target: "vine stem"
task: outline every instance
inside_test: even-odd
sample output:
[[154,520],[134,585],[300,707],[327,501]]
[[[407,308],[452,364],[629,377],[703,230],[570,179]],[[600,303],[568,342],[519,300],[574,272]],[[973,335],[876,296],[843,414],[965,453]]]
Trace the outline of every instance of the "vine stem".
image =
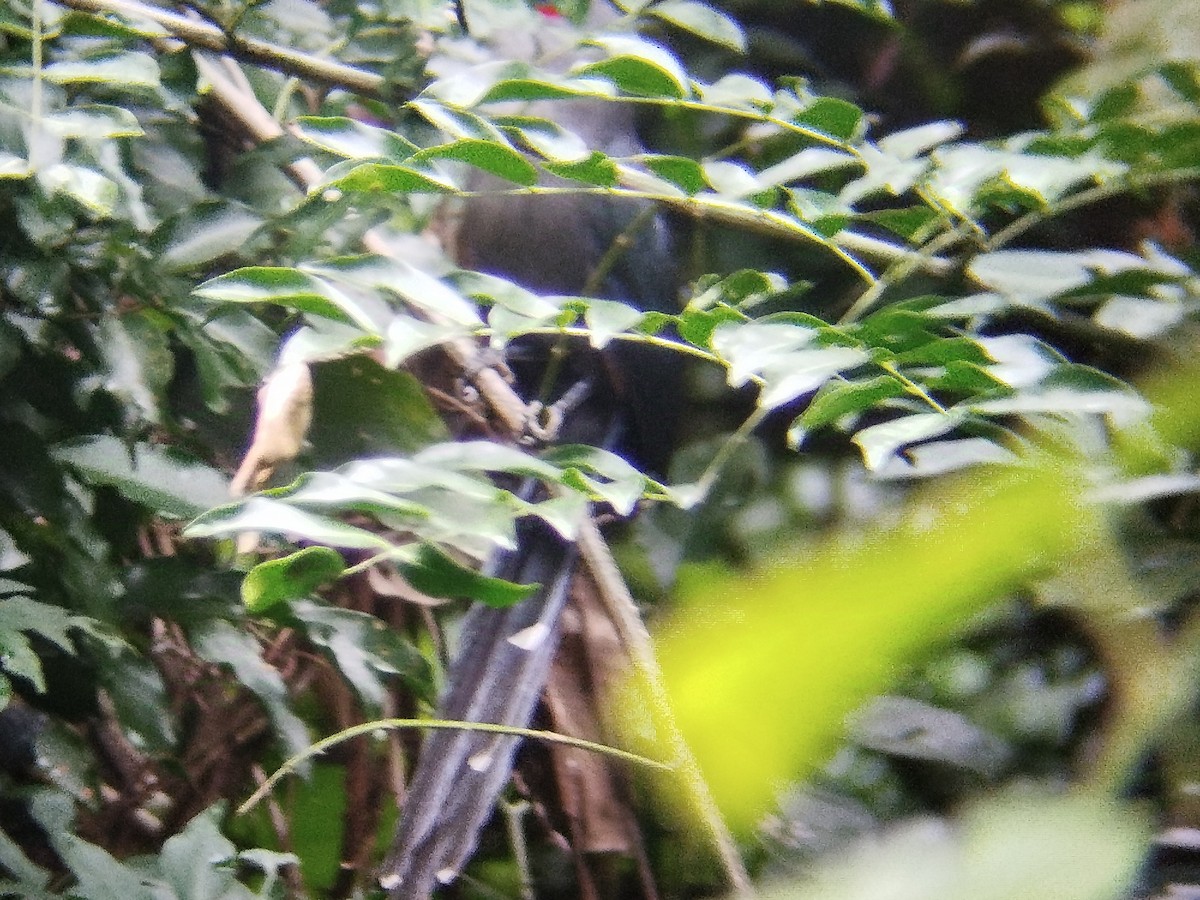
[[294,772],[305,762],[350,739],[380,731],[413,729],[422,730],[456,730],[495,733],[560,744],[611,757],[645,767],[670,770],[670,765],[641,755],[602,744],[549,731],[475,722],[397,718],[389,718],[364,723],[345,729],[314,743],[286,761],[268,778],[237,809],[237,815],[243,815],[264,799],[281,779]]

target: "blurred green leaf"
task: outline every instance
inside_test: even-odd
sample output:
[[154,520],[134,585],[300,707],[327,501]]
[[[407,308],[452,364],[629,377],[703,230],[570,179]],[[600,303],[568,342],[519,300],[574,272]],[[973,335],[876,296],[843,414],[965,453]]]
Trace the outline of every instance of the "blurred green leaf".
[[1039,466],[960,478],[913,500],[904,519],[882,530],[830,540],[822,548],[787,557],[759,573],[707,577],[683,585],[684,610],[662,633],[658,648],[678,724],[695,753],[716,798],[735,828],[749,828],[783,781],[806,775],[829,753],[842,730],[844,716],[871,694],[884,689],[909,659],[957,631],[970,616],[1021,583],[1054,567],[1087,542],[1097,525],[1068,470],[1044,460]]
[[393,131],[365,124],[354,119],[343,117],[300,116],[293,124],[294,133],[303,140],[328,152],[346,158],[359,160],[370,159],[382,159],[397,163],[405,161],[419,148]]
[[160,85],[158,61],[148,53],[129,52],[116,55],[53,62],[43,68],[43,77],[53,84],[75,84],[100,83],[125,87],[156,88]]
[[194,630],[191,635],[193,647],[200,656],[212,663],[227,666],[232,670],[239,683],[254,694],[261,702],[271,720],[284,752],[289,756],[299,754],[309,743],[308,733],[304,724],[291,709],[286,686],[278,671],[263,660],[259,644],[248,634],[223,621],[215,621]]
[[339,671],[376,714],[382,711],[386,695],[386,680],[399,677],[422,697],[429,698],[433,693],[432,674],[426,660],[404,636],[381,620],[367,614],[310,601],[297,601],[290,604],[290,612],[301,624],[309,639],[329,652]]
[[468,598],[499,608],[510,606],[532,595],[541,586],[537,584],[524,585],[484,575],[457,562],[445,553],[430,545],[422,545],[415,560],[401,564],[401,569],[409,583],[418,590],[431,596],[459,599]]
[[733,19],[709,5],[695,0],[661,0],[648,8],[647,13],[671,23],[691,33],[739,52],[744,52],[747,47],[746,38],[739,24]]
[[385,539],[365,529],[346,524],[335,519],[310,513],[278,500],[257,496],[240,503],[216,508],[193,520],[184,531],[185,536],[193,538],[208,537],[231,537],[244,532],[263,532],[335,547],[354,549],[387,550],[391,546]]
[[767,891],[765,900],[871,900],[885,895],[896,900],[918,900],[930,897],[981,900],[1116,900],[1127,895],[1127,886],[1141,861],[1149,831],[1142,815],[1109,799],[1081,794],[1052,797],[1037,797],[1012,794],[974,804],[950,828],[928,819],[901,826],[822,865],[797,885]]
[[241,588],[242,600],[250,613],[261,613],[282,602],[308,596],[318,588],[338,578],[346,567],[342,555],[326,547],[308,547],[284,557],[259,563],[246,575]]
[[191,517],[226,501],[228,497],[228,480],[222,473],[180,451],[159,445],[140,443],[129,446],[112,436],[96,435],[76,438],[52,447],[51,454],[55,460],[72,468],[89,484],[113,487],[128,499],[143,505],[159,514],[179,518]]
[[360,303],[325,280],[292,268],[255,266],[240,269],[204,282],[192,292],[202,299],[215,302],[250,303],[268,302],[340,321],[351,322],[368,332],[377,332],[377,327],[373,318]]

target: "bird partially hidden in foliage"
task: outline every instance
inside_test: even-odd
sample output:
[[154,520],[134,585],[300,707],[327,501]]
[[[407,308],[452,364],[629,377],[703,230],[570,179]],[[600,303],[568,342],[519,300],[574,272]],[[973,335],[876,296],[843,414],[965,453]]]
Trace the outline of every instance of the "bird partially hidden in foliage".
[[[648,309],[671,309],[677,289],[671,231],[656,210],[585,195],[502,196],[472,198],[463,209],[456,237],[457,259],[465,267],[505,277],[538,292],[579,295],[586,289]],[[524,726],[530,722],[554,661],[564,609],[580,590],[576,550],[539,520],[519,522],[517,550],[497,555],[487,567],[488,574],[542,588],[517,605],[502,610],[478,604],[468,613],[436,715],[442,719]],[[677,406],[678,361],[646,347],[616,346],[601,353],[579,343],[568,346],[563,359],[544,342],[518,342],[508,357],[525,398],[554,402],[573,395],[555,437],[556,441],[608,447],[653,474],[665,469]],[[515,737],[475,732],[438,730],[427,734],[403,804],[395,840],[378,876],[391,897],[421,900],[459,875],[510,776],[520,741]],[[631,108],[623,104],[567,101],[534,111],[577,133],[592,146],[615,156],[637,152],[638,144]],[[553,376],[547,377],[548,358],[555,357]],[[607,271],[596,274],[603,259]]]

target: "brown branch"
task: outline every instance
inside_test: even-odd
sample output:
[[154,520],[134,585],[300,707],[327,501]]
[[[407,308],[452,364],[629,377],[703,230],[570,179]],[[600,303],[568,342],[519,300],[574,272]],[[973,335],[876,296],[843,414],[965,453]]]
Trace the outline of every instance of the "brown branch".
[[97,15],[117,15],[134,22],[149,21],[163,29],[167,34],[195,50],[204,50],[226,55],[238,60],[326,86],[343,88],[359,95],[382,99],[398,99],[383,77],[375,73],[330,60],[321,59],[295,49],[254,38],[228,33],[217,26],[132,0],[54,0],[62,6]]

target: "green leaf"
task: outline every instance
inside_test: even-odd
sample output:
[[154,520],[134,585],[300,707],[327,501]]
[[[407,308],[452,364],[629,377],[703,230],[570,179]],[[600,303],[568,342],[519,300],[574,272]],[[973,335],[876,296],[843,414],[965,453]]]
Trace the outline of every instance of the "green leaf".
[[618,455],[606,450],[584,445],[559,445],[546,451],[543,458],[563,470],[566,483],[594,494],[611,505],[618,515],[630,516],[647,489],[646,477],[635,467]]
[[689,196],[693,196],[706,189],[708,182],[704,170],[700,164],[694,160],[685,157],[647,154],[640,157],[641,163],[651,172],[658,177],[664,179],[677,187]]
[[400,297],[414,308],[428,311],[438,319],[469,326],[479,325],[482,321],[473,303],[457,292],[446,282],[403,260],[368,254],[354,256],[338,257],[320,262],[304,264],[302,270],[329,281],[356,287],[388,292]]
[[103,659],[100,672],[100,682],[111,698],[122,726],[136,745],[156,754],[167,754],[176,748],[177,744],[173,718],[162,676],[150,660],[134,653],[127,645],[106,646],[107,654]]
[[128,52],[117,55],[58,61],[43,67],[43,77],[53,84],[76,84],[97,83],[123,87],[156,88],[160,85],[158,64],[155,58],[149,54],[137,52]]
[[362,304],[324,280],[296,269],[280,267],[245,267],[207,281],[196,288],[193,293],[200,298],[215,302],[250,303],[266,302],[340,321],[348,321],[371,333],[379,333],[373,317]]
[[951,431],[961,423],[963,417],[959,414],[917,413],[908,415],[858,431],[851,440],[861,448],[866,468],[879,470],[898,449],[908,445],[943,435]]
[[290,504],[318,510],[328,510],[336,512],[359,512],[381,516],[386,514],[413,520],[424,518],[427,514],[423,506],[398,495],[366,486],[341,472],[314,472],[304,474],[290,485],[268,492],[268,496],[282,498]]
[[51,112],[44,115],[40,122],[46,131],[63,138],[89,139],[94,140],[142,136],[144,132],[133,113],[123,108],[109,105],[92,104],[74,106],[68,109]]
[[341,554],[326,547],[308,547],[282,558],[271,560],[258,564],[246,575],[241,588],[242,600],[250,613],[260,613],[282,602],[308,596],[321,586],[338,578],[344,570],[345,564]]
[[904,386],[896,379],[885,375],[865,380],[830,381],[819,390],[803,413],[794,420],[788,432],[789,444],[797,447],[810,432],[835,423],[847,416],[852,416],[869,411],[887,400],[905,394]]
[[598,75],[610,79],[621,91],[634,96],[675,99],[682,99],[690,95],[690,82],[685,70],[674,56],[661,46],[637,37],[613,35],[597,37],[591,43],[604,49],[608,55],[606,59],[578,67],[572,71],[572,75]]
[[318,190],[334,189],[351,194],[359,193],[372,194],[413,194],[432,193],[437,194],[458,192],[459,188],[446,174],[423,171],[408,166],[376,163],[358,163],[346,170],[336,167],[328,173],[325,181],[319,186]]
[[[1043,468],[1001,468],[928,491],[909,504],[903,516],[866,533],[855,526],[821,546],[771,553],[772,564],[756,574],[704,572],[680,584],[684,600],[678,617],[660,629],[659,656],[677,725],[691,748],[717,801],[735,829],[749,833],[784,783],[817,770],[839,744],[846,716],[870,696],[886,690],[915,658],[967,625],[971,617],[1089,545],[1099,526],[1095,512],[1083,504],[1084,486],[1052,463]],[[1036,884],[1028,897],[1046,896]]]
[[1010,396],[972,403],[969,408],[974,412],[992,415],[1040,413],[1081,414],[1100,414],[1113,415],[1126,422],[1147,416],[1151,410],[1149,403],[1124,382],[1090,367],[1076,364],[1065,364],[1056,367],[1036,384],[1024,386]]
[[469,598],[497,608],[508,607],[530,596],[538,590],[539,584],[523,585],[485,575],[461,565],[437,548],[430,545],[422,545],[415,561],[399,565],[407,580],[418,590],[435,597],[458,598]]
[[904,897],[971,898],[975,900],[1029,900],[1052,897],[1056,900],[1114,900],[1123,895],[1122,887],[1134,880],[1145,855],[1150,830],[1142,814],[1131,805],[1080,791],[1065,791],[1047,797],[1014,791],[979,799],[957,814],[952,827],[928,827],[928,822],[912,821],[816,865],[803,884],[765,892],[762,900],[875,900],[900,886]]
[[175,890],[175,897],[208,898],[231,900],[249,899],[252,895],[238,882],[236,865],[237,849],[219,830],[222,814],[221,805],[215,805],[191,819],[183,829],[166,840],[157,859],[158,866],[164,878]]
[[431,699],[434,693],[430,665],[400,631],[369,614],[305,600],[291,603],[290,611],[313,643],[327,650],[342,676],[347,680],[372,711],[382,711],[386,697],[385,679],[400,678],[410,688],[426,699]]
[[632,330],[644,319],[644,314],[634,307],[619,302],[599,299],[590,299],[587,303],[584,313],[585,321],[589,329],[589,341],[594,348],[603,349],[618,335]]
[[263,225],[263,218],[243,206],[233,204],[207,204],[191,208],[160,228],[155,239],[161,243],[161,252],[158,258],[167,271],[177,272],[193,270],[226,256],[233,256],[244,250],[249,239]]
[[609,157],[598,151],[594,151],[587,158],[575,161],[548,160],[543,167],[549,172],[562,178],[600,187],[613,188],[619,184],[619,171],[617,166]]
[[387,369],[365,356],[358,355],[315,366],[313,422],[308,435],[318,464],[335,464],[347,459],[374,455],[414,452],[433,443],[447,440],[449,435],[441,417],[433,406],[421,382],[411,372]]
[[855,105],[847,101],[829,97],[821,97],[793,118],[795,123],[813,128],[829,136],[843,140],[850,140],[858,134],[863,118],[863,111]]
[[976,256],[968,267],[968,273],[980,283],[1018,302],[1033,303],[1044,301],[1086,285],[1098,275],[1111,275],[1150,267],[1146,259],[1131,253],[1109,250],[1097,250],[1070,252],[1038,250],[1002,250]]
[[660,18],[700,37],[738,52],[744,52],[747,48],[746,38],[740,26],[736,21],[709,5],[695,0],[661,0],[646,10],[650,15]]
[[468,110],[457,104],[449,105],[422,97],[410,102],[409,107],[419,113],[432,125],[456,140],[476,140],[505,143],[504,133],[487,119]]
[[546,118],[526,115],[497,116],[496,122],[517,136],[523,144],[547,160],[558,163],[582,163],[587,161],[593,152],[579,135]]
[[81,839],[70,833],[65,833],[58,836],[53,848],[78,881],[73,890],[77,896],[89,898],[127,898],[131,900],[149,900],[154,897],[169,896],[170,887],[157,878],[148,877],[146,873],[119,861],[105,850]]
[[610,98],[616,95],[612,83],[607,80],[564,76],[553,73],[539,72],[525,78],[507,78],[497,82],[479,99],[478,103],[493,103],[519,101],[524,102],[573,99],[583,97]]
[[464,139],[422,150],[413,155],[412,161],[417,164],[430,160],[447,159],[465,163],[503,179],[524,186],[534,185],[538,179],[537,170],[521,154],[505,143],[476,139]]
[[113,487],[123,496],[161,515],[179,518],[189,518],[226,501],[228,497],[228,481],[224,475],[200,461],[176,449],[147,443],[125,444],[114,436],[96,435],[72,439],[54,446],[50,453],[56,461],[73,469],[83,481],[92,485]]
[[413,456],[413,462],[427,466],[462,472],[504,472],[509,474],[539,478],[549,481],[557,480],[562,473],[554,464],[502,443],[487,441],[456,441],[443,443],[425,449]]
[[46,193],[61,195],[80,205],[91,217],[102,218],[110,216],[113,212],[119,197],[119,189],[114,181],[91,168],[65,163],[59,163],[37,171],[38,179]]
[[381,537],[367,530],[346,524],[335,519],[310,513],[278,500],[265,497],[252,497],[242,503],[217,508],[195,519],[183,532],[187,538],[228,537],[245,532],[263,532],[335,547],[371,550],[388,550],[392,546]]
[[365,124],[355,119],[340,117],[301,116],[296,119],[292,126],[293,133],[306,142],[334,155],[356,160],[373,159],[382,159],[397,163],[405,161],[420,148],[393,131]]
[[261,648],[251,635],[239,630],[229,623],[217,620],[193,631],[190,636],[196,653],[209,662],[230,667],[241,685],[252,692],[262,703],[288,756],[300,754],[310,743],[307,728],[290,708],[287,688],[278,671],[263,660]]
[[712,84],[698,87],[701,97],[706,104],[736,109],[761,111],[770,108],[773,102],[773,91],[767,84],[750,76],[740,73],[726,74]]

